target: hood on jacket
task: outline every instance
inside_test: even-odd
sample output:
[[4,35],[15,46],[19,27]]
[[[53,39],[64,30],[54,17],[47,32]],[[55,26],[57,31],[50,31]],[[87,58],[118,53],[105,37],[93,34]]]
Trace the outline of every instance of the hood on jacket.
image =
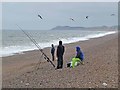
[[79,50],[80,52],[80,47],[78,45],[76,48],[77,53]]

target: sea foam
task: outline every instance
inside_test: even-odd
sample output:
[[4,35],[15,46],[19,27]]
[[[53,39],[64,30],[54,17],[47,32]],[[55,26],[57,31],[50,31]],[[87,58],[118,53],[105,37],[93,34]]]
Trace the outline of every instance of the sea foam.
[[[62,38],[50,40],[49,42],[38,43],[41,49],[48,47],[51,47],[51,44],[58,45],[59,40],[62,40],[64,45],[65,44],[81,41],[85,41],[88,40],[92,38],[97,38],[102,37],[107,35],[116,33],[116,31],[108,31],[110,32],[99,33],[87,35],[80,37],[75,37],[63,38],[65,37]],[[17,54],[24,54],[25,51],[37,50],[38,48],[33,44],[29,45],[31,46],[19,46],[21,45],[13,46],[9,46],[0,48],[1,49],[0,52],[0,56],[3,57],[9,56]]]

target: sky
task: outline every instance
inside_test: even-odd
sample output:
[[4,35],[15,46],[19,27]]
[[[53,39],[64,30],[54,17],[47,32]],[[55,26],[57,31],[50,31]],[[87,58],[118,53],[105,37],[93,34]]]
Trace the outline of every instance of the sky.
[[[48,30],[57,26],[61,26],[86,27],[103,26],[113,26],[118,24],[118,3],[116,2],[2,2],[2,29],[12,30],[16,30],[19,28],[15,25],[17,24],[22,28],[26,30]],[[38,18],[38,14],[42,16],[44,18],[42,19]],[[84,17],[89,16],[88,20]],[[74,21],[70,20],[71,17],[72,19],[73,17]],[[116,14],[113,16],[111,16],[111,14]]]
[[3,2],[119,2],[119,0],[0,0]]

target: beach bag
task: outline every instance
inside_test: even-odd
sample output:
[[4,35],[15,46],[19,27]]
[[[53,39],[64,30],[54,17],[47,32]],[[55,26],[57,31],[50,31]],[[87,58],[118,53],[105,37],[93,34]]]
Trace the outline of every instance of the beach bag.
[[67,62],[67,67],[70,67],[71,66],[71,62],[69,62],[68,64]]

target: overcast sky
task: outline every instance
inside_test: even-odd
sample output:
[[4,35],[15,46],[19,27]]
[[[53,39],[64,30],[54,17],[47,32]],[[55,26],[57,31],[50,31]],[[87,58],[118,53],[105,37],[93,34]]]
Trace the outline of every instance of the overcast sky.
[[[3,2],[2,5],[2,28],[4,29],[13,30],[18,29],[16,25],[14,24],[17,24],[23,28],[23,29],[32,30],[47,30],[52,28],[56,26],[74,26],[87,27],[100,26],[105,25],[110,26],[117,25],[118,23],[118,3],[116,2],[65,2],[25,2]],[[42,19],[38,18],[38,14],[42,16],[44,18]],[[84,17],[89,16],[88,20]],[[75,21],[70,20],[70,18],[73,18]],[[116,14],[113,16],[111,16],[111,14]]]

